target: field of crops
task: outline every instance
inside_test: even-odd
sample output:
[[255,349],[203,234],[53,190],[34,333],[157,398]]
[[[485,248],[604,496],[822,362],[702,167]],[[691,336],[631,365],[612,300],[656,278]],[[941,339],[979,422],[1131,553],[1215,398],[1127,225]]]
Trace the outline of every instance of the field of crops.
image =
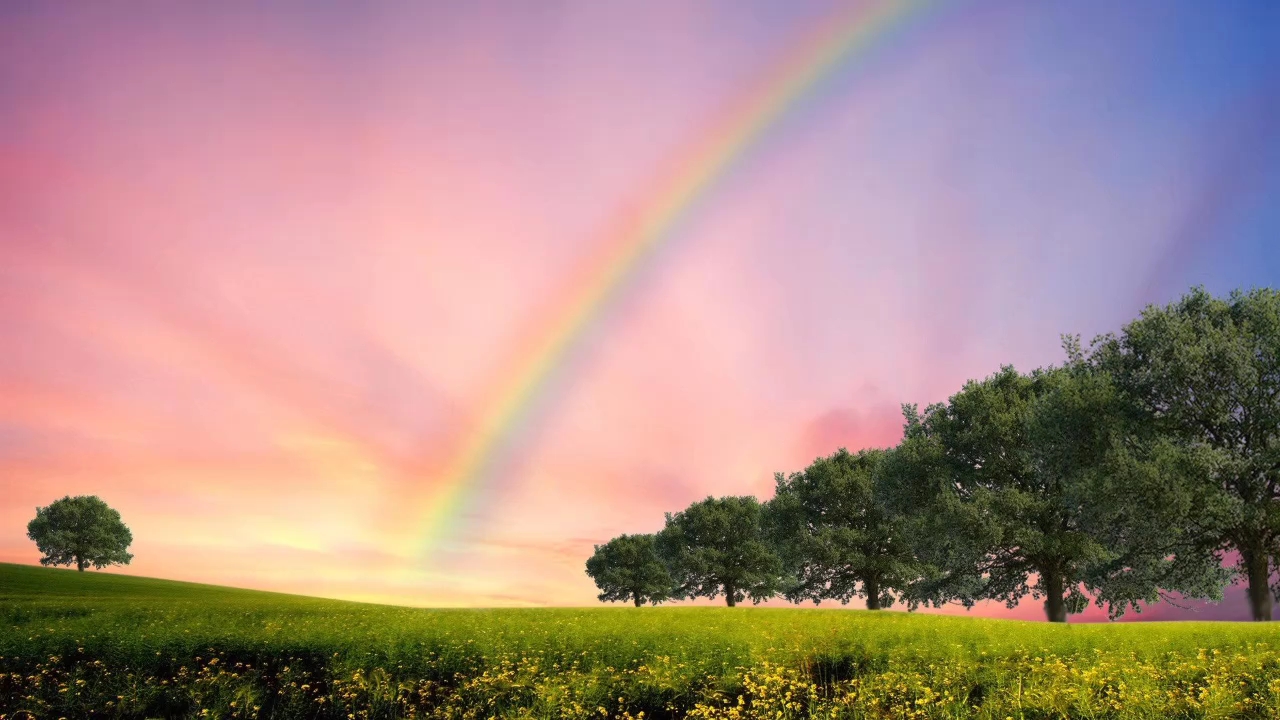
[[727,608],[613,608],[516,610],[427,610],[340,602],[127,577],[0,564],[0,718],[165,717],[283,718],[506,717],[585,718],[1051,718],[1243,718],[1280,717],[1280,632],[1271,624],[1165,623],[1078,626],[846,610]]

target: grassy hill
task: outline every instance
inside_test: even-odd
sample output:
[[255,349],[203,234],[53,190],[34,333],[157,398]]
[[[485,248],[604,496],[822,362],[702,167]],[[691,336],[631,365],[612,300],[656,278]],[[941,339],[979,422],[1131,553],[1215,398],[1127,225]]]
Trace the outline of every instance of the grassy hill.
[[435,610],[345,602],[152,579],[0,564],[0,717],[202,717],[382,717],[674,717],[1275,717],[1280,711],[1280,632],[1276,626],[1241,623],[1171,623],[1068,625],[838,609],[658,608]]
[[218,599],[253,601],[267,598],[282,600],[303,598],[298,596],[204,584],[87,571],[83,573],[67,569],[0,563],[0,601],[30,601],[59,597],[143,600],[185,599],[203,601]]

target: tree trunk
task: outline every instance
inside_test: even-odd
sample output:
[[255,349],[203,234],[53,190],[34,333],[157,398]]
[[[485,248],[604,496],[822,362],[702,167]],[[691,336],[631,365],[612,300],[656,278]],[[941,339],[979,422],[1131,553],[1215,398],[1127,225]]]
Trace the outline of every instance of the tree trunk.
[[726,584],[724,588],[726,596],[726,603],[728,607],[736,607],[736,600],[735,596],[736,592],[736,588],[732,585]]
[[634,606],[638,608],[642,606],[642,598],[641,593],[637,592],[633,594]]
[[868,576],[863,580],[864,592],[866,596],[866,609],[871,610],[881,610],[879,594],[879,578],[875,576]]
[[1272,599],[1269,584],[1270,575],[1268,557],[1266,553],[1260,549],[1256,548],[1247,550],[1241,549],[1242,559],[1246,567],[1248,582],[1248,594],[1253,621],[1270,621],[1272,617]]
[[1064,597],[1063,577],[1055,570],[1050,570],[1041,574],[1040,582],[1046,594],[1045,607],[1048,622],[1067,622],[1067,616]]
[[84,572],[87,564],[85,560],[77,555],[76,560],[77,568],[79,572]]

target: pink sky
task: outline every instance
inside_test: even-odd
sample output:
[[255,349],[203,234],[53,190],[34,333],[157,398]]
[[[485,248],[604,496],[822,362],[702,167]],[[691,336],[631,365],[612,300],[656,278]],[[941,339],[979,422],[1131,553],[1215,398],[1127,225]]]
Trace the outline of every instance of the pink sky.
[[[664,515],[708,495],[771,494],[772,476],[839,448],[892,445],[901,434],[900,402],[930,403],[1009,362],[1025,370],[1061,359],[1059,334],[1113,331],[1149,301],[1168,301],[1196,282],[1218,289],[1271,283],[1279,266],[1259,238],[1274,225],[1274,164],[1252,163],[1238,206],[1210,202],[1223,158],[1254,147],[1223,144],[1218,128],[1246,126],[1258,103],[1248,43],[1202,37],[1141,2],[1126,16],[1108,18],[1103,3],[1069,18],[1011,3],[929,24],[886,45],[872,63],[809,98],[714,191],[602,323],[572,373],[548,398],[508,475],[482,500],[484,519],[456,537],[464,561],[437,568],[417,553],[418,508],[404,499],[431,488],[558,292],[701,128],[833,6],[816,0],[787,7],[680,3],[488,5],[437,11],[415,4],[371,10],[279,8],[264,16],[233,6],[125,11],[97,6],[0,11],[0,168],[0,561],[35,563],[40,555],[24,533],[35,507],[67,494],[97,494],[121,512],[134,534],[132,574],[420,605],[593,605],[596,591],[582,567],[593,545],[621,533],[657,531]],[[1190,45],[1210,57],[1189,96],[1151,78],[1182,71],[1175,58]]]

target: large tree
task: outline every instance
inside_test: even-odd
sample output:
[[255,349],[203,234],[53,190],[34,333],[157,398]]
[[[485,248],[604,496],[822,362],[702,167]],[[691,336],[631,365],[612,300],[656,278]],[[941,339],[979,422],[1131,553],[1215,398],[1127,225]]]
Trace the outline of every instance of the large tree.
[[922,416],[908,406],[906,439],[885,471],[895,479],[898,509],[913,513],[918,554],[926,563],[924,577],[910,589],[908,601],[930,604],[957,601],[968,606],[981,599],[1001,601],[1012,607],[1023,597],[1043,598],[1047,619],[1059,623],[1085,608],[1091,592],[1115,616],[1168,590],[1212,596],[1212,572],[1203,555],[1176,554],[1178,530],[1131,523],[1136,500],[1126,489],[1133,478],[1162,482],[1179,464],[1141,444],[1123,445],[1128,419],[1107,377],[1088,364],[1070,338],[1068,365],[1022,374],[1009,367],[982,381],[972,381],[946,402],[930,406]]
[[1080,567],[1082,584],[1112,618],[1176,594],[1184,598],[1220,600],[1229,576],[1218,559],[1200,544],[1197,523],[1213,511],[1204,493],[1176,492],[1183,479],[1200,474],[1203,457],[1188,452],[1157,431],[1144,411],[1120,392],[1111,375],[1085,355],[1077,337],[1064,337],[1069,361],[1061,368],[1034,373],[1039,382],[1028,416],[1027,448],[1034,471],[1046,479],[1054,479],[1076,527],[1091,538],[1101,551]]
[[730,608],[747,598],[757,603],[775,595],[781,588],[781,562],[768,541],[762,526],[762,506],[756,498],[749,496],[709,498],[692,504],[682,512],[666,514],[666,525],[657,538],[659,551],[671,569],[676,585],[675,596],[713,598],[723,595]]
[[132,535],[121,519],[121,515],[96,496],[67,496],[44,507],[37,508],[35,518],[30,521],[27,527],[29,538],[35,541],[43,556],[40,561],[42,565],[75,565],[80,572],[90,565],[99,569],[112,564],[128,564],[133,556],[126,551],[132,540]]
[[1272,591],[1270,579],[1280,560],[1280,292],[1269,289],[1233,293],[1225,299],[1215,297],[1199,287],[1166,307],[1150,306],[1118,334],[1101,338],[1094,352],[1095,360],[1113,376],[1121,391],[1149,415],[1151,425],[1163,436],[1174,439],[1183,453],[1197,458],[1200,472],[1178,474],[1182,482],[1166,487],[1165,494],[1195,499],[1198,512],[1188,517],[1187,528],[1200,533],[1201,547],[1224,557],[1233,551],[1240,558],[1237,568],[1247,581],[1250,606],[1254,620],[1272,619]]
[[842,448],[830,456],[817,459],[802,471],[787,476],[777,473],[775,497],[766,504],[767,523],[791,581],[784,594],[792,601],[834,599],[846,604],[854,597],[864,597],[867,609],[874,610],[893,604],[893,591],[905,588],[917,576],[917,567],[900,517],[887,510],[878,487],[881,461],[888,451],[873,448],[853,454]]
[[910,454],[930,460],[930,466],[918,469],[914,502],[930,527],[920,546],[921,555],[931,560],[934,570],[916,589],[914,596],[931,605],[954,600],[971,607],[979,599],[998,600],[1013,608],[1023,596],[1043,597],[1049,621],[1064,622],[1068,612],[1080,612],[1088,600],[1079,587],[1083,575],[1081,566],[1101,556],[1103,549],[1078,527],[1078,517],[1058,479],[1038,472],[1029,449],[1030,415],[1042,377],[1024,375],[1009,367],[982,381],[970,381],[946,403],[929,406],[921,418],[909,412],[906,444],[915,445]]
[[586,571],[601,591],[597,598],[602,601],[632,601],[636,607],[640,607],[646,602],[656,604],[668,598],[673,588],[671,576],[658,556],[654,536],[650,534],[624,535],[611,539],[603,545],[596,545],[594,555],[586,561]]

